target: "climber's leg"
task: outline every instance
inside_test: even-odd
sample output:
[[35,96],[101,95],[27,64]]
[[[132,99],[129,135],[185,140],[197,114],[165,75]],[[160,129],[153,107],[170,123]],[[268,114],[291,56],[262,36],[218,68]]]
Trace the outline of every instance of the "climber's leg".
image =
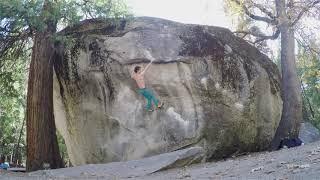
[[147,90],[149,95],[155,106],[158,106],[159,101],[157,100],[152,91],[152,90],[149,89]]
[[146,98],[147,102],[147,104],[145,108],[147,109],[145,110],[152,111],[151,107],[152,105],[152,96],[151,98],[150,94],[146,88],[142,89],[140,89],[138,90],[140,94],[144,96]]
[[158,99],[157,99],[152,91],[153,90],[148,89],[150,95],[152,100],[156,107],[161,108],[163,104],[161,101],[160,104]]

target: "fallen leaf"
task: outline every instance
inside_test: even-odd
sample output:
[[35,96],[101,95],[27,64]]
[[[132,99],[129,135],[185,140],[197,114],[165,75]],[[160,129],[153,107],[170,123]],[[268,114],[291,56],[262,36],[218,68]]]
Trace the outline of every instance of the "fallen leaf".
[[261,166],[260,167],[254,168],[251,170],[252,173],[256,171],[259,171],[263,169],[265,167]]
[[298,169],[296,168],[303,169],[311,167],[310,166],[310,164],[299,165],[297,164],[288,164],[287,167],[289,169]]

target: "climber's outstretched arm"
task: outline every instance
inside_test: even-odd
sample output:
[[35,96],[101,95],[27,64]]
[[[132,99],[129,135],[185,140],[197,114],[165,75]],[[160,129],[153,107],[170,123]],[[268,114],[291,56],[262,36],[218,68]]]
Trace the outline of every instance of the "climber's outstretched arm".
[[152,63],[154,61],[152,61],[143,69],[142,74],[144,74],[145,73]]

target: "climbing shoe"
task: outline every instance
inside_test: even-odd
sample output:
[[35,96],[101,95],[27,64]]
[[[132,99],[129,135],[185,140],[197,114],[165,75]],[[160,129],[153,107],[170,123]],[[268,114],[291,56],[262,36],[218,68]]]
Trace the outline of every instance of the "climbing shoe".
[[162,108],[164,103],[162,102],[161,101],[158,105],[158,109],[161,109]]

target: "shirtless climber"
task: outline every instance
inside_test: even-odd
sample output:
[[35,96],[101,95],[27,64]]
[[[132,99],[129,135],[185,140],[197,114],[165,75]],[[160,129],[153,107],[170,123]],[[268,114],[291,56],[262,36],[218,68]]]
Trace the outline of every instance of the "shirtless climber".
[[139,66],[135,66],[134,71],[131,76],[136,82],[138,86],[139,87],[138,92],[142,95],[147,99],[147,103],[146,108],[149,112],[152,112],[153,111],[152,106],[152,101],[156,107],[161,108],[163,104],[164,103],[160,102],[159,101],[154,95],[151,89],[146,88],[145,84],[144,75],[152,63],[152,61],[144,68],[143,68]]

